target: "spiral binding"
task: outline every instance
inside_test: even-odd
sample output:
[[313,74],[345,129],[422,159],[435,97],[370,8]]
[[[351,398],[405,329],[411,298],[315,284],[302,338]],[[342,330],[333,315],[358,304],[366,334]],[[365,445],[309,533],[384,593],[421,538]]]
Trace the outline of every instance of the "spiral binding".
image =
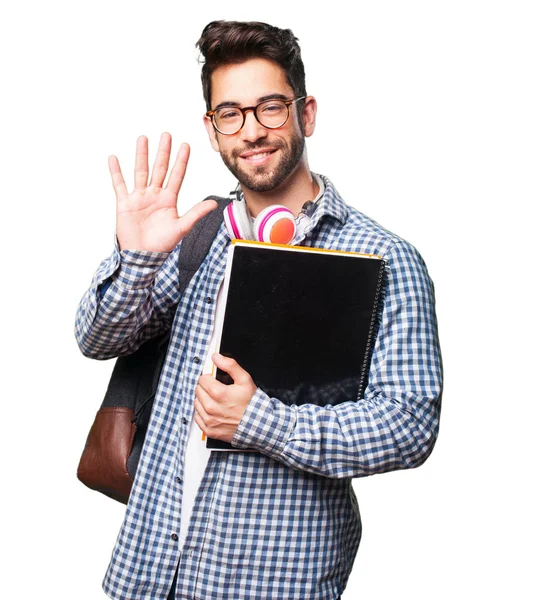
[[383,288],[384,272],[386,264],[384,260],[381,260],[375,296],[373,304],[370,328],[369,330],[364,360],[360,376],[360,381],[358,389],[357,400],[361,399],[366,387],[368,375],[372,356],[372,352],[376,336],[378,324],[377,311],[379,306],[381,294]]

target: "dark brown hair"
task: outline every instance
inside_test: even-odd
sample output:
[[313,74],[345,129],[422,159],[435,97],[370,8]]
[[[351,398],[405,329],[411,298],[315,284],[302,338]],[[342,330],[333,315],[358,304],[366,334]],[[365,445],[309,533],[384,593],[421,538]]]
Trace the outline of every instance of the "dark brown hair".
[[[201,36],[196,45],[199,49],[203,58],[203,64],[201,76],[204,99],[208,110],[211,110],[211,75],[216,68],[230,64],[241,63],[252,58],[262,58],[270,60],[278,64],[284,71],[288,83],[292,88],[296,97],[306,96],[305,81],[305,72],[298,40],[290,29],[281,29],[262,22],[250,22],[224,21],[210,22],[204,29]],[[300,102],[302,108],[305,104]]]

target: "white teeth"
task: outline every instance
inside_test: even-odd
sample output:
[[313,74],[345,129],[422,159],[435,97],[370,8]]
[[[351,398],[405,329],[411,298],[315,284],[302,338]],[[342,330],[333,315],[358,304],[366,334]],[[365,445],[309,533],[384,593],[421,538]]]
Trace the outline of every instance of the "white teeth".
[[246,159],[251,160],[257,160],[261,159],[270,154],[272,153],[270,152],[262,152],[264,153],[260,153],[256,154],[246,157]]

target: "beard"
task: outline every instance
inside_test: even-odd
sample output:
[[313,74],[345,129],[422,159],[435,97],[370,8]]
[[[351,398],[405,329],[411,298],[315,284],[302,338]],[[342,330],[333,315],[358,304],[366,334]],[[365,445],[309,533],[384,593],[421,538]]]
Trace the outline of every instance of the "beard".
[[[241,184],[248,189],[255,192],[266,192],[276,189],[285,181],[298,165],[303,155],[305,146],[305,137],[300,132],[290,135],[288,142],[279,139],[274,142],[263,140],[255,144],[251,144],[244,148],[235,149],[231,151],[220,151],[221,157],[225,165]],[[262,148],[276,148],[276,152],[279,156],[277,164],[273,166],[267,165],[259,167],[251,167],[252,173],[248,172],[240,162],[239,157],[242,153],[253,150],[258,150]]]

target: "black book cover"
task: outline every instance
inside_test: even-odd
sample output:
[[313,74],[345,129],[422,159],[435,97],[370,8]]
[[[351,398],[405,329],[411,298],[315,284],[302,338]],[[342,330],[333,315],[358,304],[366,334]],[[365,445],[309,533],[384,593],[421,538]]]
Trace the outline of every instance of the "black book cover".
[[[235,359],[253,378],[256,384],[269,395],[289,405],[311,403],[319,405],[334,405],[347,401],[355,401],[362,397],[367,383],[369,365],[377,327],[377,317],[381,298],[384,263],[379,257],[327,250],[239,241],[232,245],[228,259],[224,299],[224,317],[219,352]],[[207,438],[207,447],[214,449],[236,449],[228,443]],[[217,369],[216,378],[229,385],[233,380],[224,372]]]

